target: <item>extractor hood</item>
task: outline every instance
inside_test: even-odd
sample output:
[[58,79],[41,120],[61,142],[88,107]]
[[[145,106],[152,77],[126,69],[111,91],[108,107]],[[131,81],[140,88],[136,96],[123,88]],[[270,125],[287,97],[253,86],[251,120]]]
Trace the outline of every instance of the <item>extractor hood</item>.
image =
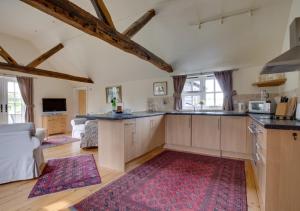
[[290,50],[289,50],[276,58],[267,63],[264,67],[261,73],[262,74],[268,74],[277,73],[290,72],[300,70],[300,17],[299,17],[294,20],[290,26]]

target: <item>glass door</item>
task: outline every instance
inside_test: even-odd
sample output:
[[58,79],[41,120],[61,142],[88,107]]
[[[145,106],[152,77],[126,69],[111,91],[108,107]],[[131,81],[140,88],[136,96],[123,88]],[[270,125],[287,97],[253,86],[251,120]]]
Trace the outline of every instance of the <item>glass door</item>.
[[5,78],[1,78],[0,76],[0,124],[3,124],[8,123],[8,106],[7,89],[7,80]]
[[25,108],[26,108],[22,98],[18,84],[15,78],[9,77],[0,77],[0,123],[10,123],[8,124],[17,123],[21,123],[25,122]]

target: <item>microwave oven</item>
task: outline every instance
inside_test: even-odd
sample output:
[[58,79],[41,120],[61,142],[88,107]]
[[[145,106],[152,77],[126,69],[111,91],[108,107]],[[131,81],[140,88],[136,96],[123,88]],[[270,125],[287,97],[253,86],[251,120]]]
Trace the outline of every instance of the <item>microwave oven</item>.
[[271,103],[264,101],[249,101],[249,103],[248,108],[249,112],[254,113],[259,113],[270,114],[275,113],[275,103]]

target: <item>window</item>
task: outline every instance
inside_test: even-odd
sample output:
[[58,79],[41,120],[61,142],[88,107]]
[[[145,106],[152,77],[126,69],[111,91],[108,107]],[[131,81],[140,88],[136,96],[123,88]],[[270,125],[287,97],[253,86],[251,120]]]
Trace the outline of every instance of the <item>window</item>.
[[25,122],[25,105],[22,98],[19,87],[17,82],[13,80],[9,80],[8,82],[7,80],[7,100],[8,100],[7,104],[8,108],[8,123],[20,123]]
[[218,110],[222,109],[223,103],[223,93],[216,78],[212,75],[208,75],[204,76],[200,76],[187,79],[184,87],[182,95],[183,105],[183,109],[188,110],[194,109],[194,107],[198,109]]

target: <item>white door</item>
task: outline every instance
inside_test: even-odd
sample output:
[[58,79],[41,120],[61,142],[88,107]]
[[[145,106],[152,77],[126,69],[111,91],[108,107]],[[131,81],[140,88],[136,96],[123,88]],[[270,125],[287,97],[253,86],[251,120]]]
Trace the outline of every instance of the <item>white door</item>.
[[7,85],[7,80],[4,78],[0,78],[0,125],[1,123],[3,124],[8,123],[8,98]]
[[5,124],[20,123],[25,122],[25,108],[26,108],[22,98],[16,78],[8,77],[0,77],[0,123]]

